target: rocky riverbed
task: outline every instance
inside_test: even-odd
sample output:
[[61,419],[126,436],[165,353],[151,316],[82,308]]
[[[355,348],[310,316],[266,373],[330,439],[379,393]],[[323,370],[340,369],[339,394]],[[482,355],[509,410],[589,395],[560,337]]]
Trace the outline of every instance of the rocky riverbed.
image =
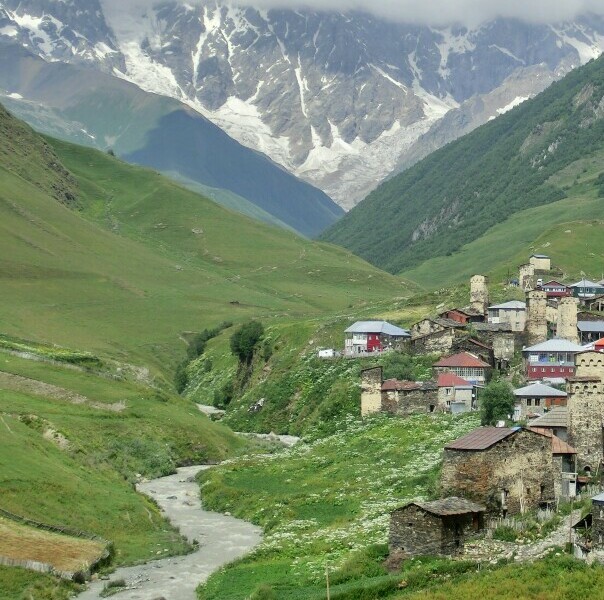
[[[155,500],[169,519],[190,541],[198,540],[199,549],[188,555],[155,560],[136,566],[118,568],[111,576],[111,580],[123,579],[126,583],[126,588],[110,596],[119,600],[155,600],[161,598],[168,600],[196,600],[195,589],[215,571],[225,564],[245,555],[261,541],[261,529],[246,522],[223,514],[203,510],[200,500],[199,486],[194,479],[196,474],[208,466],[192,466],[178,469],[176,474],[139,484],[137,489]],[[86,591],[77,596],[79,600],[99,600],[107,581],[93,581]]]

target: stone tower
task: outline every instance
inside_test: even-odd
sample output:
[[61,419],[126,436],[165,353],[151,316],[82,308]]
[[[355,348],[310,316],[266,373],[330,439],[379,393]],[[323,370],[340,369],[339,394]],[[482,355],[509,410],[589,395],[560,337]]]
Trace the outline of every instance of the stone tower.
[[482,275],[474,275],[470,281],[470,308],[486,316],[489,301],[488,297],[487,278]]
[[547,341],[547,321],[546,317],[547,297],[545,292],[536,290],[527,292],[527,316],[526,323],[527,341],[529,346],[541,343]]
[[535,269],[533,264],[524,264],[519,266],[519,285],[523,291],[530,291],[534,289],[534,277]]
[[369,414],[382,411],[382,396],[383,370],[381,366],[364,369],[361,372],[361,416],[365,416]]
[[575,354],[576,373],[574,377],[569,378],[567,384],[568,436],[569,442],[577,451],[578,464],[580,468],[587,467],[593,474],[598,469],[601,461],[604,457],[603,425],[604,421],[604,353],[593,351],[587,351]]
[[556,337],[562,338],[577,344],[579,343],[579,339],[577,325],[577,313],[578,299],[572,297],[560,298],[558,309]]

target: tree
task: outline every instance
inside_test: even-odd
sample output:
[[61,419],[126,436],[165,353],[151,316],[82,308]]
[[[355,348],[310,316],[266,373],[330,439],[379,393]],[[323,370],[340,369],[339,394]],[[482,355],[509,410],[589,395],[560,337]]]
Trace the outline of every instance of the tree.
[[251,321],[242,325],[230,338],[230,345],[232,353],[238,357],[240,363],[250,365],[257,345],[264,333],[264,329],[261,323],[257,321]]
[[482,425],[494,425],[500,420],[507,420],[513,414],[515,401],[512,388],[509,383],[501,379],[494,379],[485,387],[480,395],[480,403],[481,419]]

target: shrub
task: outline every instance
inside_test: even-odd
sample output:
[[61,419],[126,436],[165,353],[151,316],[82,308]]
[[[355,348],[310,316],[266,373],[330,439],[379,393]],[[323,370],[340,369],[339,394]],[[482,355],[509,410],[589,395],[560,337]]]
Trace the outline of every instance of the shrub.
[[242,325],[230,338],[230,345],[232,353],[237,357],[240,363],[248,365],[251,363],[255,350],[264,333],[264,328],[260,322],[256,321],[251,321]]
[[177,366],[174,377],[174,384],[177,392],[180,394],[186,389],[188,382],[188,375],[187,371],[188,361],[183,361]]

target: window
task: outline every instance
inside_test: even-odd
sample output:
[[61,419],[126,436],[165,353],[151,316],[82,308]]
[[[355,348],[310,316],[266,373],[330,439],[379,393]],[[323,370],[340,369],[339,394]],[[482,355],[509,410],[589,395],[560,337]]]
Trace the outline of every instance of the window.
[[451,400],[446,400],[446,406],[449,407],[451,406]]
[[532,405],[532,399],[530,398],[528,398],[526,402],[527,403],[527,407],[533,406]]
[[447,396],[451,395],[452,391],[452,388],[445,388],[445,392]]
[[540,400],[539,398],[535,398],[534,401],[534,406],[536,407],[540,406]]

